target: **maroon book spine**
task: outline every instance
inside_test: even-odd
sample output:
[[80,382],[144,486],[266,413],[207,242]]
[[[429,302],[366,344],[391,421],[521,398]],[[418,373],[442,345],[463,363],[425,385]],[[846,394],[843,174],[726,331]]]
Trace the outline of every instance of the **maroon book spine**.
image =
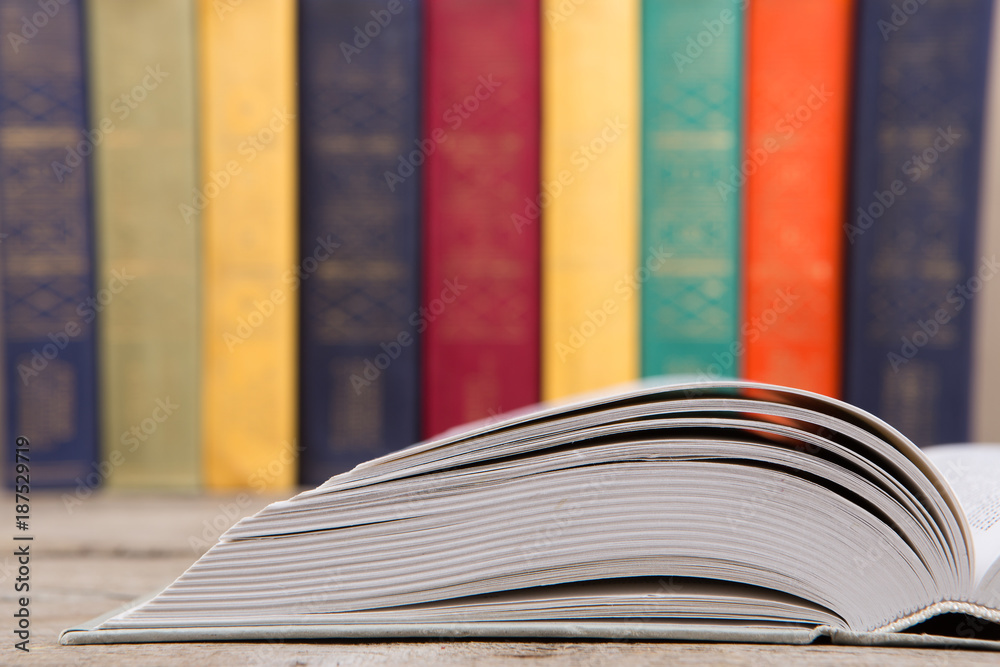
[[527,202],[537,202],[539,191],[540,75],[539,0],[439,0],[424,4],[423,141],[419,149],[424,159],[422,306],[414,318],[421,337],[423,366],[422,429],[426,438],[459,424],[489,417],[539,400],[539,218],[527,222],[523,215]]

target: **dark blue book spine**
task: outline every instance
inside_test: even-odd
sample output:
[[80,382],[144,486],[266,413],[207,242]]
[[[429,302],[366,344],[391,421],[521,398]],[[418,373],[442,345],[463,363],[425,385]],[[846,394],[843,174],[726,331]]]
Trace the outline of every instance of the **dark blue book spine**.
[[[418,337],[421,327],[418,298],[419,212],[419,177],[423,156],[419,133],[420,3],[414,0],[349,1],[301,0],[299,23],[300,100],[301,294],[301,484],[316,484],[365,460],[414,443],[418,436]],[[336,243],[328,259],[316,248]]]
[[97,455],[95,321],[101,306],[93,285],[93,230],[88,183],[88,157],[94,147],[86,132],[85,73],[82,20],[79,3],[51,3],[47,9],[33,0],[1,0],[0,7],[0,272],[2,290],[3,425],[5,484],[13,483],[14,442],[22,435],[30,441],[30,481],[33,487],[75,485],[90,472]]
[[975,246],[986,74],[992,6],[991,0],[920,1],[862,0],[859,4],[851,198],[845,230],[849,239],[845,399],[882,417],[920,445],[967,440],[969,430],[972,315],[977,293],[997,270],[990,257],[978,257]]

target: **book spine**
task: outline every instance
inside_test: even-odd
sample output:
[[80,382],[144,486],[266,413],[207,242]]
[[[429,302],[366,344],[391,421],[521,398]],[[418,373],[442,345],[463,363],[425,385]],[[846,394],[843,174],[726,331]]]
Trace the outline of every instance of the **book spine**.
[[6,484],[14,483],[13,452],[17,436],[30,440],[30,474],[32,487],[81,485],[94,470],[97,456],[95,322],[102,291],[94,291],[93,234],[89,197],[89,155],[93,148],[86,117],[82,19],[79,4],[59,5],[59,11],[38,21],[39,5],[29,0],[0,1],[0,32],[5,38],[0,54],[0,279],[2,283],[5,422],[2,436],[5,448]]
[[361,0],[331,3],[320,0],[306,0],[300,4],[300,94],[302,121],[301,190],[303,275],[301,305],[302,483],[316,484],[367,459],[411,444],[419,438],[419,342],[420,324],[418,278],[420,172],[425,155],[419,129],[420,2],[389,3]]
[[[973,332],[974,346],[973,350],[972,425],[971,441],[1000,443],[1000,412],[996,408],[1000,395],[1000,346],[996,345],[996,335],[1000,328],[1000,281],[990,281],[984,285],[981,297],[977,299]],[[1000,11],[994,11],[991,30],[987,91],[986,126],[983,145],[983,171],[980,178],[980,206],[978,254],[992,261],[1000,252],[1000,190],[995,184],[1000,183]]]
[[870,0],[860,3],[851,199],[845,230],[849,243],[849,272],[845,399],[887,420],[919,445],[967,440],[969,434],[971,313],[984,280],[992,276],[989,258],[977,257],[975,248],[985,77],[992,3],[987,0],[959,0],[949,3],[926,3],[910,14],[889,0]]
[[94,151],[95,219],[99,250],[98,285],[113,285],[114,298],[103,307],[99,339],[102,422],[105,481],[111,486],[142,488],[195,488],[200,482],[199,458],[198,349],[199,332],[198,238],[201,228],[195,197],[197,181],[194,2],[137,3],[126,0],[94,0],[86,5],[91,64],[91,124],[100,135]]
[[[744,315],[741,330],[745,351],[744,376],[749,379],[810,390],[836,397],[841,394],[842,342],[843,229],[854,9],[854,0],[802,0],[791,3],[778,0],[759,0],[748,7],[746,146],[726,188],[735,194],[742,182],[745,205]],[[802,29],[802,26],[822,26],[822,30]]]
[[[641,253],[650,275],[641,290],[641,339],[642,375],[693,374],[717,377],[738,375],[738,291],[740,196],[719,189],[729,169],[739,162],[742,51],[744,14],[731,0],[694,1],[647,0],[643,3],[642,38],[642,130]],[[706,31],[712,42],[706,48],[697,43],[699,34]]]
[[297,458],[296,417],[297,396],[296,363],[297,278],[296,155],[298,121],[295,96],[295,3],[278,0],[258,0],[236,4],[203,1],[199,5],[201,182],[196,207],[200,205],[203,225],[202,430],[204,481],[209,488],[288,488],[295,482]]
[[424,165],[422,303],[430,311],[422,340],[423,434],[427,438],[457,425],[537,402],[539,387],[539,224],[527,221],[522,212],[539,196],[539,0],[446,0],[425,5],[423,137],[434,142]]
[[531,225],[542,219],[542,398],[546,400],[632,380],[638,375],[638,309],[639,293],[638,241],[639,0],[590,0],[583,4],[544,0],[542,9],[542,181],[537,205],[522,212]]

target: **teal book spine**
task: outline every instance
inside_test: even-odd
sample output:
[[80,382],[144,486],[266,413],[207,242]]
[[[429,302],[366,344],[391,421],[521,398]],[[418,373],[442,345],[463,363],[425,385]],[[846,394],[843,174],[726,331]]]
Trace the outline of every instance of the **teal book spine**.
[[742,41],[744,16],[739,4],[728,0],[644,0],[642,9],[641,252],[635,279],[641,283],[641,360],[643,376],[677,373],[717,376],[739,375],[738,322],[739,192],[732,192],[725,177],[739,161]]

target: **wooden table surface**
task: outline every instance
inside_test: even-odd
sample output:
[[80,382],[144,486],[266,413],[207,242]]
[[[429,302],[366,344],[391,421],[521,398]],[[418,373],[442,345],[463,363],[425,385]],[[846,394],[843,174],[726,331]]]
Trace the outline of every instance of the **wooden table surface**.
[[[104,613],[128,601],[168,584],[197,558],[222,527],[229,526],[236,496],[188,496],[142,495],[105,492],[81,499],[73,495],[32,493],[31,504],[31,542],[30,603],[31,625],[30,654],[13,649],[16,563],[12,548],[0,560],[0,590],[4,605],[0,623],[0,663],[34,665],[408,665],[631,665],[778,664],[832,665],[851,664],[884,667],[899,665],[1000,665],[1000,652],[810,646],[806,647],[703,644],[663,642],[471,641],[370,642],[208,643],[89,646],[59,646],[56,639],[61,630]],[[251,494],[241,499],[244,516],[279,498]],[[13,498],[5,495],[13,522]]]

